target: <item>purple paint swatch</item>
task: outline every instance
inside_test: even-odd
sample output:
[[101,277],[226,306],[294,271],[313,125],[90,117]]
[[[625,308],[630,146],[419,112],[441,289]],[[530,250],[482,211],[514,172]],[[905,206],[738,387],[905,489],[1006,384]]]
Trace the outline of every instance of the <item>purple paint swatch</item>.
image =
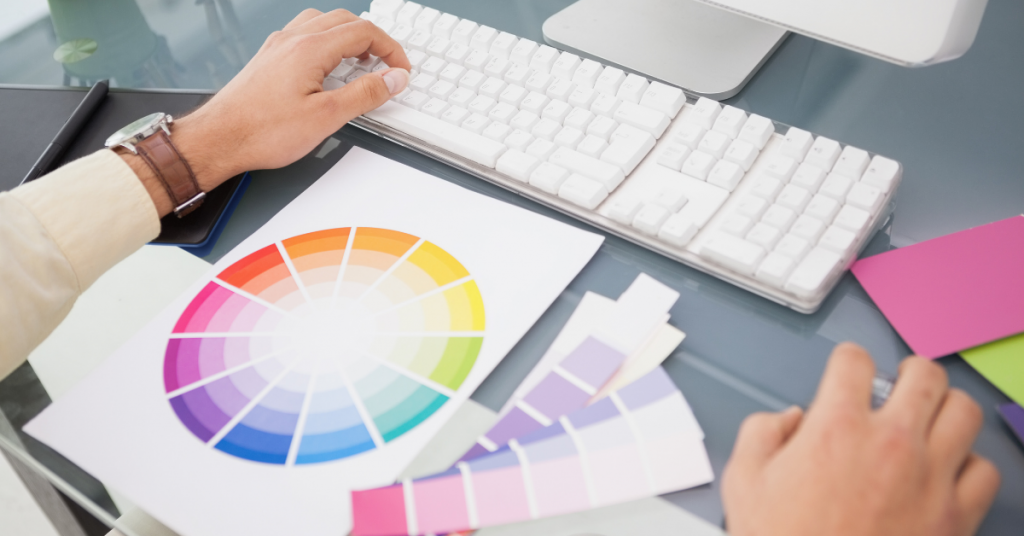
[[678,390],[675,385],[662,367],[658,367],[646,375],[619,390],[618,395],[630,410],[634,410],[670,395]]
[[1017,437],[1020,442],[1024,445],[1024,408],[1014,403],[1009,403],[998,406],[998,410],[1001,416]]
[[592,396],[553,371],[546,377],[529,393],[523,398],[523,402],[536,409],[552,420],[556,420],[560,417],[585,406]]
[[604,386],[616,371],[621,367],[627,356],[593,337],[588,337],[571,353],[563,359],[560,366],[564,369],[582,380],[597,390]]

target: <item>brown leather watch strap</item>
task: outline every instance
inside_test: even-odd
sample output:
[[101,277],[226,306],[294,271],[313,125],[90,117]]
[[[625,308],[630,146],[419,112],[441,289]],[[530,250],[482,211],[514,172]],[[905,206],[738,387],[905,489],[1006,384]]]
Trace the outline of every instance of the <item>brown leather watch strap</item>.
[[142,157],[152,169],[165,188],[174,207],[174,213],[180,218],[193,211],[201,205],[205,197],[199,187],[194,174],[187,162],[179,153],[167,134],[162,129],[135,145],[138,155]]

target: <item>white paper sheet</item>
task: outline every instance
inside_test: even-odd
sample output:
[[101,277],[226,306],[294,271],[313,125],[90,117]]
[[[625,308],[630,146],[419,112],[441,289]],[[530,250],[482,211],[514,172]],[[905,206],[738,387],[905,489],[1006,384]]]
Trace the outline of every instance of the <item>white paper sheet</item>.
[[[350,524],[349,490],[390,484],[594,255],[603,238],[477,194],[359,149],[354,149],[327,174],[213,267],[210,273],[164,311],[86,379],[27,426],[26,430],[129,498],[183,536],[267,535],[298,534],[306,536],[347,534]],[[415,428],[382,447],[336,461],[289,467],[248,461],[207,446],[183,426],[168,402],[163,383],[163,360],[169,334],[184,309],[211,278],[246,255],[275,242],[313,231],[352,226],[394,229],[428,239],[452,255],[471,273],[480,290],[486,311],[484,343],[472,371],[447,403]]]

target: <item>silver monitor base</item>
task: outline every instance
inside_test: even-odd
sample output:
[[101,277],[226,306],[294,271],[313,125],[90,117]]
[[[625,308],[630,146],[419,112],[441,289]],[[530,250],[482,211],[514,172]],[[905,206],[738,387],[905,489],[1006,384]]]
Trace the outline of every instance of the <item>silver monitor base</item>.
[[683,88],[689,93],[719,100],[731,97],[738,93],[787,35],[785,30],[690,0],[580,0],[548,19],[543,26],[544,38],[553,46],[620,67]]

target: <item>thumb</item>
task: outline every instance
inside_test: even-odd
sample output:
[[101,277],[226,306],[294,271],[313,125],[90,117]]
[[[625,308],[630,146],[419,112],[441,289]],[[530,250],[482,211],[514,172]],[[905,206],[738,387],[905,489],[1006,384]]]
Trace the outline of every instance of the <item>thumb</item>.
[[780,413],[758,413],[747,418],[741,426],[734,448],[730,463],[750,469],[758,468],[768,462],[788,441],[795,432],[803,417],[803,410],[795,405]]
[[322,92],[319,97],[333,101],[329,109],[337,110],[336,120],[345,123],[367,112],[378,108],[407,87],[410,76],[407,70],[399,68],[393,68],[364,75],[339,89]]

